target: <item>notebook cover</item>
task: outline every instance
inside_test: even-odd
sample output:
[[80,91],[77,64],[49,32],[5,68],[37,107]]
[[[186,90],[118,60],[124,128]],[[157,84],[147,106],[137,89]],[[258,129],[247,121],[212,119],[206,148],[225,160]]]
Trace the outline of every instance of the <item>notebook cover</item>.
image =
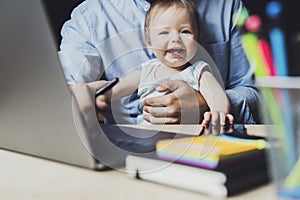
[[[134,156],[127,156],[131,158],[126,160],[126,167],[132,174],[132,170],[135,170],[135,175],[130,175],[141,179],[160,183],[206,194],[206,195],[215,196],[223,195],[223,197],[234,195],[259,186],[268,182],[269,180],[266,163],[265,160],[256,162],[250,161],[245,164],[242,162],[234,167],[221,170],[213,170],[185,165],[178,163],[172,163],[160,159],[154,154],[148,154],[148,157]],[[148,170],[156,165],[157,169]],[[160,170],[164,170],[162,174]],[[206,176],[212,176],[210,178]]]

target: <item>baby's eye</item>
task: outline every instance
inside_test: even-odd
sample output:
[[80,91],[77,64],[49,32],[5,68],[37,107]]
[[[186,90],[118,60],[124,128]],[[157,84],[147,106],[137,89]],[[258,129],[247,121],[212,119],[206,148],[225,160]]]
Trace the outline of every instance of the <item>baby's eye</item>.
[[182,30],[181,33],[186,34],[191,34],[193,33],[189,30]]
[[163,31],[158,34],[160,35],[165,35],[169,33],[168,31]]

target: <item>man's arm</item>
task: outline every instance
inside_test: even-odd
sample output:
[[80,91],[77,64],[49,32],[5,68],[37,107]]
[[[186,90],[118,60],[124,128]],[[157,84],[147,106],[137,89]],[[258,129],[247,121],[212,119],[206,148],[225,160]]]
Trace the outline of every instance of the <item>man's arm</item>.
[[253,124],[262,122],[261,117],[259,111],[259,100],[260,102],[258,91],[255,89],[251,87],[246,87],[240,86],[242,87],[236,87],[233,89],[228,89],[227,88],[226,93],[231,103],[231,112],[235,117],[235,122],[238,123],[244,123]]
[[95,113],[95,92],[106,84],[106,81],[96,81],[87,84],[85,83],[81,83],[70,85],[69,84],[69,88],[76,101],[78,104],[80,112],[84,115],[86,114]]
[[[255,87],[254,76],[253,71],[250,66],[241,44],[241,40],[242,34],[241,29],[233,22],[230,30],[231,35],[230,44],[230,68],[229,83],[226,87],[226,93],[230,101],[231,105],[231,111],[235,118],[235,123],[259,123],[261,120],[259,114],[259,93]],[[241,12],[244,7],[243,3],[239,0],[235,0],[234,7],[232,14]],[[232,19],[232,15],[230,18]]]
[[[220,72],[231,106],[231,111],[235,118],[235,123],[255,123],[259,122],[258,111],[259,94],[255,88],[253,70],[250,66],[243,49],[241,43],[242,32],[241,31],[233,19],[233,14],[239,15],[244,7],[242,0],[202,0],[200,1],[194,1],[198,8],[199,13],[202,19],[201,25],[202,37],[201,44],[210,55],[218,68]],[[209,62],[205,61],[212,66]]]
[[68,84],[85,83],[91,82],[99,80],[104,71],[102,64],[102,60],[101,56],[93,43],[92,39],[93,35],[90,31],[92,26],[90,23],[88,15],[90,11],[90,8],[85,6],[86,3],[83,3],[72,11],[71,19],[65,22],[61,30],[62,40],[60,45],[60,49],[58,53],[65,75]]

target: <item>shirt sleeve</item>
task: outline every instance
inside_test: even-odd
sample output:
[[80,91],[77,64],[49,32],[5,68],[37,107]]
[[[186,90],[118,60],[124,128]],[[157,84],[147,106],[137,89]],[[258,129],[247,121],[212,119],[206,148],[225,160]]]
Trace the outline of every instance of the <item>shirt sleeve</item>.
[[[258,108],[259,106],[259,94],[256,88],[255,88],[253,71],[250,66],[243,49],[240,41],[242,34],[240,29],[233,23],[231,28],[230,51],[230,72],[229,83],[226,87],[226,93],[231,103],[231,111],[235,118],[235,123],[247,123],[251,124],[258,123],[261,121]],[[234,3],[233,13],[240,12],[244,6],[240,0],[236,0]]]
[[98,80],[103,72],[102,62],[101,57],[97,50],[93,44],[93,40],[90,21],[90,15],[94,12],[88,8],[87,2],[84,2],[74,9],[71,15],[71,19],[66,22],[63,26],[61,31],[62,39],[59,52],[58,53],[66,79],[68,84],[74,84],[78,82],[89,82],[93,81]]

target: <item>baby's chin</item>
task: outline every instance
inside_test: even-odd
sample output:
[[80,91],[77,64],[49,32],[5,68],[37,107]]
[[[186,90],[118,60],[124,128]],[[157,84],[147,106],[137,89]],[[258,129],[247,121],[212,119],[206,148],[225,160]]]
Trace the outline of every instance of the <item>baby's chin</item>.
[[190,56],[187,58],[186,56],[182,56],[180,57],[168,57],[164,60],[168,63],[164,63],[164,64],[169,66],[173,68],[179,68],[184,67],[188,65],[189,66],[191,62],[191,61],[193,58],[194,57]]
[[190,66],[190,63],[186,61],[184,62],[174,63],[169,65],[169,67],[173,69],[178,71],[182,71],[183,70],[189,66]]

